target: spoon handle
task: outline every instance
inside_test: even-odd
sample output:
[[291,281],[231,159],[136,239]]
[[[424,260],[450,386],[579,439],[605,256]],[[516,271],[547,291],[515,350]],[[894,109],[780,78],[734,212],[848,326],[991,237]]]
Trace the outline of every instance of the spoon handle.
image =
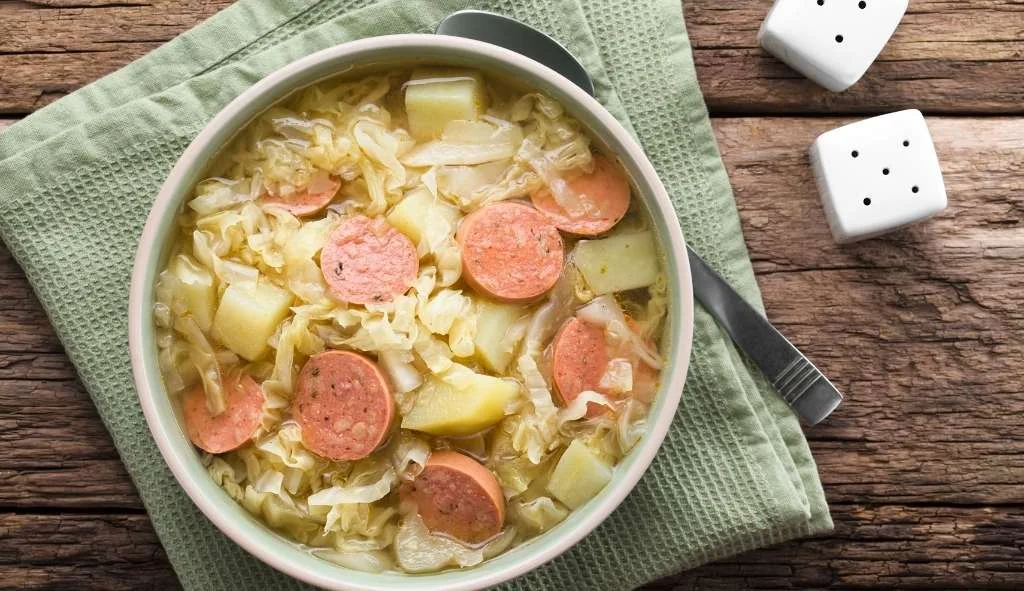
[[688,252],[695,296],[726,331],[737,345],[754,361],[786,403],[790,405],[807,424],[814,425],[828,417],[843,400],[842,395],[824,375],[762,315],[745,300],[693,250],[688,247]]

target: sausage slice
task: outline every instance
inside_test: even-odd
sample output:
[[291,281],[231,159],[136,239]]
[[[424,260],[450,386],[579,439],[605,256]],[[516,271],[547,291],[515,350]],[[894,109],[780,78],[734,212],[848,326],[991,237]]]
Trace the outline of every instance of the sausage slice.
[[217,454],[234,450],[249,441],[260,427],[262,412],[265,396],[260,386],[249,375],[238,373],[224,375],[222,382],[225,399],[225,410],[217,416],[211,415],[206,402],[206,394],[201,384],[183,398],[183,411],[187,433],[193,444],[207,452]]
[[569,233],[586,236],[594,236],[606,232],[616,225],[626,214],[630,205],[631,193],[629,182],[621,170],[606,158],[599,155],[594,157],[594,171],[567,181],[568,186],[578,195],[581,203],[580,212],[567,212],[556,200],[547,187],[531,193],[531,200],[535,207],[541,212],[559,229]]
[[500,486],[494,475],[484,466],[470,457],[456,451],[435,451],[429,458],[424,468],[411,485],[403,490],[403,498],[413,502],[428,529],[451,536],[469,544],[481,544],[502,532],[505,515],[505,500]]
[[287,197],[268,194],[263,196],[260,200],[263,205],[281,208],[298,217],[308,215],[318,212],[329,204],[337,193],[341,186],[341,180],[332,176],[324,179],[318,179],[305,189]]
[[[556,335],[552,347],[552,373],[556,391],[565,407],[569,405],[584,391],[600,392],[599,384],[609,362],[605,333],[602,327],[584,321],[576,317],[572,317],[564,323]],[[596,417],[606,411],[605,407],[590,402],[586,417]]]
[[[593,391],[607,395],[611,394],[599,386],[611,358],[618,357],[628,359],[632,367],[633,388],[630,396],[649,404],[656,393],[660,375],[658,371],[644,363],[632,350],[611,351],[603,328],[573,316],[564,323],[555,336],[552,347],[552,373],[556,391],[564,406],[569,406],[583,391]],[[588,407],[587,417],[597,416],[607,411],[606,407],[591,403]],[[627,324],[635,333],[639,326],[627,316]]]
[[502,202],[478,210],[464,218],[457,232],[456,238],[461,250],[464,277],[474,289],[494,299],[509,302],[526,302],[536,299],[551,289],[560,277],[564,263],[564,246],[557,228],[535,209],[523,203],[515,202]]
[[321,269],[331,294],[341,301],[358,304],[380,303],[389,301],[408,290],[416,279],[419,267],[419,259],[415,245],[404,235],[381,219],[373,219],[363,216],[357,216],[344,221],[331,234],[321,253]]
[[394,404],[388,383],[376,363],[359,354],[347,351],[331,350],[312,356],[304,366],[298,378],[292,408],[293,416],[301,428],[303,443],[312,451],[328,459],[346,461],[364,458],[380,446],[387,436],[394,416]]

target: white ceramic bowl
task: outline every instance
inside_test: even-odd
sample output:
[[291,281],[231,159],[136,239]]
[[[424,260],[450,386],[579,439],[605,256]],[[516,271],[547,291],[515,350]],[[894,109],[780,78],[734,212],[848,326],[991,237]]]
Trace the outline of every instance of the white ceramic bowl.
[[[204,514],[224,533],[262,561],[300,580],[330,589],[450,591],[488,587],[518,576],[554,558],[588,534],[618,506],[643,475],[664,438],[680,401],[690,356],[693,311],[691,279],[682,233],[666,191],[639,145],[597,101],[557,73],[536,62],[496,46],[456,37],[428,35],[398,35],[365,39],[323,50],[275,71],[232,101],[209,123],[184,152],[158,194],[142,234],[133,271],[129,310],[129,334],[134,376],[141,405],[155,441],[179,483]],[[648,433],[616,468],[613,479],[601,493],[552,530],[476,567],[418,576],[396,573],[364,573],[340,567],[305,552],[262,524],[226,495],[209,477],[179,423],[161,379],[157,359],[152,310],[155,278],[165,263],[176,215],[213,155],[258,114],[296,90],[335,75],[392,64],[407,65],[418,62],[472,67],[521,82],[551,95],[588,128],[604,152],[617,155],[633,182],[635,190],[653,216],[655,230],[666,258],[671,297],[670,318],[664,344],[668,362],[660,391],[650,412]]]

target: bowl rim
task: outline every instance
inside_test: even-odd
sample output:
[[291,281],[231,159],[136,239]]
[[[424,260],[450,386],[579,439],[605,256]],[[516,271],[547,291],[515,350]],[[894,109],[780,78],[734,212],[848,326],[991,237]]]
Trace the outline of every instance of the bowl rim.
[[[663,443],[680,402],[690,360],[694,324],[692,282],[684,238],[668,194],[642,148],[629,132],[595,99],[552,69],[516,53],[488,43],[458,37],[426,34],[402,34],[359,39],[324,49],[292,62],[267,75],[232,100],[209,121],[181,155],[154,200],[141,235],[132,271],[128,311],[129,346],[135,387],[150,432],[175,479],[197,507],[223,533],[249,553],[278,570],[304,582],[332,589],[375,591],[403,587],[450,591],[490,587],[530,571],[570,549],[604,521],[637,485]],[[224,502],[208,490],[211,485],[230,502],[237,505],[208,476],[205,483],[193,473],[200,459],[191,445],[181,446],[182,431],[176,416],[162,407],[169,403],[150,344],[152,340],[151,287],[167,239],[166,216],[175,216],[188,192],[181,187],[187,176],[205,166],[199,159],[241,112],[272,93],[275,103],[306,84],[294,84],[302,75],[322,65],[352,59],[351,63],[369,62],[364,55],[383,50],[407,52],[417,56],[416,50],[435,50],[479,57],[540,78],[549,89],[574,103],[604,128],[601,133],[587,125],[595,137],[609,132],[621,150],[617,155],[629,164],[648,188],[642,198],[660,227],[657,233],[667,262],[672,306],[670,332],[672,358],[652,412],[659,412],[640,441],[618,465],[612,482],[595,498],[572,513],[560,526],[574,518],[574,527],[557,527],[476,567],[422,575],[360,572],[317,558],[259,522],[259,531],[217,506]],[[318,570],[295,552],[329,566]],[[496,568],[482,567],[505,561]],[[344,71],[340,63],[334,76]],[[506,558],[518,550],[519,557]]]

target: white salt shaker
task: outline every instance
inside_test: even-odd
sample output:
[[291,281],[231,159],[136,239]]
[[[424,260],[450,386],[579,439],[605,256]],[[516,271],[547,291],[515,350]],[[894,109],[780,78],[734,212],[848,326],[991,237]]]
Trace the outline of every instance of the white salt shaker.
[[924,117],[919,110],[905,110],[856,122],[819,135],[809,151],[817,184],[830,227],[837,242],[847,243],[873,237],[930,217],[946,208],[947,196],[938,157]]
[[802,74],[833,92],[841,92],[856,83],[876,59],[895,31],[908,7],[909,0],[776,0],[758,33],[758,41],[763,48]]

